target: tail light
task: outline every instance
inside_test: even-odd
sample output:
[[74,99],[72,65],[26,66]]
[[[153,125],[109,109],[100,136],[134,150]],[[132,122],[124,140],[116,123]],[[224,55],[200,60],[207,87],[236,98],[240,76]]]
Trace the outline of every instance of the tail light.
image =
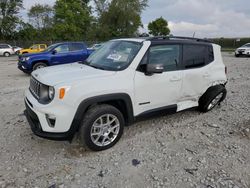
[[227,67],[225,67],[225,74],[229,73],[228,72]]

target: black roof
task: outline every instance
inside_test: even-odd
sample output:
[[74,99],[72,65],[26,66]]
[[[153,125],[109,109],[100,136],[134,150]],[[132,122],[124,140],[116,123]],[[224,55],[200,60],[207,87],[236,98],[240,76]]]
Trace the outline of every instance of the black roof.
[[174,36],[157,36],[155,37],[151,37],[147,38],[147,40],[157,42],[169,41],[173,41],[180,42],[180,41],[185,42],[193,42],[191,43],[196,42],[207,43],[211,43],[213,42],[207,39],[203,39],[190,37]]

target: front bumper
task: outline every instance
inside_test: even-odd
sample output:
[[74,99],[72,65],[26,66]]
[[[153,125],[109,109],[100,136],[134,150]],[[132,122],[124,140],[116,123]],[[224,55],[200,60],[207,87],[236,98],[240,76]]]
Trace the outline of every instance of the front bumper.
[[[38,103],[38,102],[32,95],[28,90],[25,95],[26,95],[25,100],[25,104],[26,108],[24,112],[33,133],[38,136],[44,138],[52,140],[72,140],[76,131],[78,131],[79,123],[80,122],[75,119],[74,118],[74,111],[66,106],[64,110],[63,107],[65,106],[57,106],[59,105],[55,104],[52,106],[45,106],[41,104]],[[53,126],[51,126],[47,118],[47,114],[54,114],[56,118]]]
[[28,73],[28,74],[32,72],[32,70],[27,69],[25,66],[24,67],[20,61],[18,63],[18,69],[24,72],[24,73]]
[[250,56],[250,52],[248,51],[235,51],[235,55],[241,55]]
[[69,130],[68,132],[62,133],[54,133],[44,132],[42,129],[41,125],[37,116],[27,104],[26,100],[25,102],[26,110],[24,111],[24,115],[25,115],[33,133],[38,136],[42,138],[46,138],[46,139],[62,141],[68,140],[72,140],[73,136],[76,131]]

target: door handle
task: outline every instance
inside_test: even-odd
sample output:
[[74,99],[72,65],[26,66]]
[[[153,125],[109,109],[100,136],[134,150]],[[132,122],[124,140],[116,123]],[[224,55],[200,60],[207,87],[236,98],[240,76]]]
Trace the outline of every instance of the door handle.
[[202,76],[205,78],[211,77],[210,76],[210,74],[208,73],[206,73]]
[[181,79],[181,77],[174,77],[170,78],[170,81],[175,82],[176,81],[180,81]]

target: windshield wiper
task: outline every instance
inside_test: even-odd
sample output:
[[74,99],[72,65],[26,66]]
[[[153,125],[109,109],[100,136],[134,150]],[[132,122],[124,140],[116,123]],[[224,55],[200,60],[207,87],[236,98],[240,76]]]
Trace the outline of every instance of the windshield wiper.
[[81,61],[83,62],[79,62],[79,64],[82,64],[95,68],[95,69],[106,70],[102,67],[91,64],[89,63],[91,62],[85,61]]
[[89,65],[89,62],[85,60],[86,61],[79,61],[78,63],[80,64]]
[[89,66],[97,69],[104,70],[106,70],[102,67],[101,67],[94,65],[86,64]]

